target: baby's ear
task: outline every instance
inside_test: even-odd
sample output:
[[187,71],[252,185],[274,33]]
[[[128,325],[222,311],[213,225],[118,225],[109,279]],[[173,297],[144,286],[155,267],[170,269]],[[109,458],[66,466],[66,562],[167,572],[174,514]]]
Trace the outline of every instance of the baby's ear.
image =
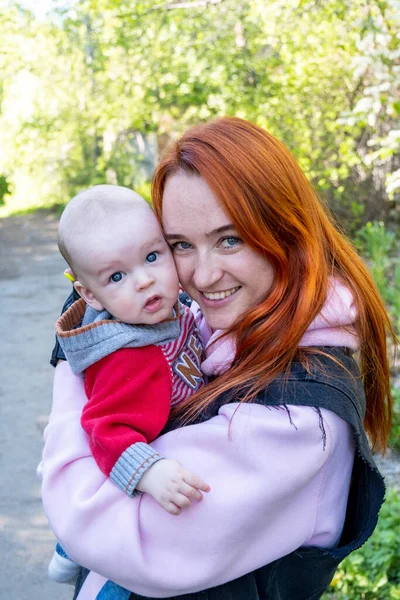
[[80,296],[84,299],[87,304],[96,310],[99,311],[105,310],[104,309],[103,305],[97,301],[92,292],[83,284],[78,280],[74,280],[74,287]]

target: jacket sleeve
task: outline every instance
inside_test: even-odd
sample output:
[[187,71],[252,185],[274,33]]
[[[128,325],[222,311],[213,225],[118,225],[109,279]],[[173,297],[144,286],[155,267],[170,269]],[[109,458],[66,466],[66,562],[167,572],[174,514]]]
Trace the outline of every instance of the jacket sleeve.
[[137,484],[144,472],[155,462],[163,458],[148,443],[157,437],[167,422],[170,409],[171,389],[171,378],[168,365],[159,347],[153,345],[140,348],[130,348],[118,350],[97,362],[85,371],[85,388],[88,399],[83,409],[81,423],[89,438],[90,449],[100,469],[106,475],[124,491],[129,495],[133,494]]
[[[73,560],[136,593],[154,598],[175,596],[217,586],[263,566],[307,543],[315,534],[319,501],[330,461],[335,460],[335,451],[344,443],[335,429],[339,417],[325,421],[326,443],[322,441],[318,415],[311,407],[291,407],[291,420],[284,408],[272,409],[256,404],[224,405],[217,416],[201,424],[184,427],[161,436],[153,444],[159,453],[178,460],[210,484],[212,490],[178,517],[168,514],[147,494],[129,500],[102,475],[93,459],[79,419],[85,399],[82,380],[73,374],[66,362],[56,368],[54,404],[49,426],[45,433],[45,445],[41,467],[43,504],[52,528],[68,554]],[[347,496],[342,487],[336,485],[338,495]],[[323,510],[329,513],[331,507],[328,503]],[[336,504],[338,496],[333,495],[331,502]],[[336,529],[331,544],[339,535]]]

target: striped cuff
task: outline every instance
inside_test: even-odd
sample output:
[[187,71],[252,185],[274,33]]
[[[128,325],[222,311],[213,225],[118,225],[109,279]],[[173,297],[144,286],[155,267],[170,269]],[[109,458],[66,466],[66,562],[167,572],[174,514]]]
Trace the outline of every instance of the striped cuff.
[[156,462],[164,458],[160,455],[148,444],[141,442],[137,442],[126,449],[115,464],[110,474],[110,479],[129,496],[137,495],[139,492],[135,489],[138,483],[145,472]]

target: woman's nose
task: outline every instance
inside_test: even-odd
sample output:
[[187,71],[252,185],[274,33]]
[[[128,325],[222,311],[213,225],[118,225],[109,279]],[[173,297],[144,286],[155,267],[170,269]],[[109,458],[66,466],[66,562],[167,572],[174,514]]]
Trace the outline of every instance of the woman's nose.
[[193,282],[198,290],[208,290],[222,278],[222,269],[217,258],[208,253],[204,255],[198,255],[193,274]]
[[137,292],[143,291],[149,288],[154,284],[155,280],[154,276],[146,270],[143,270],[136,274],[135,287]]

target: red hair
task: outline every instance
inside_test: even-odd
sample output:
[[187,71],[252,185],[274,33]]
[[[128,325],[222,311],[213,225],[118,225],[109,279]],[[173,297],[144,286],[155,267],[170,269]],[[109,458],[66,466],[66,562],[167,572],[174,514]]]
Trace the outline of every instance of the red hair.
[[371,276],[350,242],[337,230],[327,209],[323,207],[296,161],[284,145],[264,130],[249,122],[236,118],[221,118],[202,125],[191,128],[169,147],[154,173],[152,184],[152,200],[157,217],[161,221],[163,195],[167,179],[178,172],[202,177],[229,216],[239,234],[248,245],[265,256],[275,269],[274,283],[265,301],[245,312],[228,332],[235,335],[237,346],[236,356],[229,371],[214,380],[190,398],[178,411],[190,420],[203,410],[221,394],[234,388],[236,393],[243,393],[241,401],[250,401],[275,378],[287,370],[296,355],[307,366],[310,351],[298,348],[300,340],[311,322],[321,310],[325,303],[329,276],[337,276],[352,291],[358,311],[357,330],[360,340],[360,367],[367,400],[365,427],[374,446],[381,451],[385,450],[391,426],[392,411],[386,338],[387,333],[394,335],[388,315]]

